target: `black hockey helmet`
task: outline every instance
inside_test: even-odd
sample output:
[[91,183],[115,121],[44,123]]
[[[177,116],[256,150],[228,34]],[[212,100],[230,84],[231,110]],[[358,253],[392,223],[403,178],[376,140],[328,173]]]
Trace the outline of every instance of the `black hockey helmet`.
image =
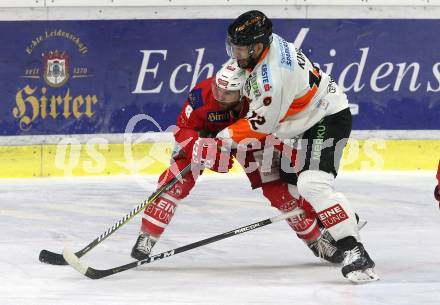
[[246,46],[261,42],[266,46],[270,44],[272,40],[272,23],[270,19],[263,13],[257,10],[251,10],[240,15],[233,23],[229,25],[228,30],[228,39],[231,44],[237,45]]

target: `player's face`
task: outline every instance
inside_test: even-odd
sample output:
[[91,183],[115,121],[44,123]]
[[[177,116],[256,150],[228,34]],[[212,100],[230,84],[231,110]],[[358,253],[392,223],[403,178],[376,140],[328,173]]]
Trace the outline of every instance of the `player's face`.
[[230,43],[231,53],[231,57],[236,59],[238,60],[245,59],[249,58],[251,52],[250,47],[251,46],[242,46],[231,44]]
[[229,35],[226,40],[226,46],[227,54],[232,58],[237,60],[238,65],[242,68],[246,68],[249,60],[251,56],[254,51],[253,45],[246,46],[244,45],[237,45],[231,42]]
[[230,57],[236,59],[238,64],[240,68],[247,68],[248,66],[253,53],[253,49],[252,46],[242,46],[231,44],[229,46],[229,52]]
[[259,43],[247,46],[236,45],[228,41],[226,44],[227,48],[227,52],[230,57],[236,59],[239,67],[243,69],[253,68],[256,64],[262,52],[263,48],[263,44]]
[[230,110],[232,109],[238,105],[240,100],[240,91],[236,90],[234,91],[230,90],[226,90],[218,87],[214,82],[212,86],[214,98],[215,98],[219,105],[221,110],[224,111]]

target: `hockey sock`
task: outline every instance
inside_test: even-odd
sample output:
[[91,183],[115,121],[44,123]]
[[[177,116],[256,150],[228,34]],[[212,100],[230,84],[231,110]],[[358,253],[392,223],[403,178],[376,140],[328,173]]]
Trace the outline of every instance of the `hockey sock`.
[[157,240],[164,231],[167,226],[170,222],[174,214],[178,204],[179,200],[165,193],[152,202],[145,210],[143,216],[142,221],[141,232],[149,234]]
[[280,207],[280,211],[286,212],[290,211],[294,209],[301,209],[305,212],[303,214],[289,218],[286,220],[289,225],[296,233],[299,238],[307,242],[315,240],[321,235],[316,217],[311,213],[311,206],[310,209],[304,205],[307,203],[307,202],[301,198],[300,200],[295,199],[292,201],[287,203]]

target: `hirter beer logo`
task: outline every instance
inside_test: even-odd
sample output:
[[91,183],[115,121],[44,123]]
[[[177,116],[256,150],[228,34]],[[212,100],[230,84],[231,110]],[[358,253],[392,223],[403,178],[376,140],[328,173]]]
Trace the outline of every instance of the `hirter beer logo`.
[[[91,86],[89,79],[93,77],[92,69],[87,64],[88,47],[77,34],[59,29],[48,30],[34,36],[25,49],[28,58],[24,59],[24,73],[20,76],[18,89],[15,95],[15,105],[11,110],[13,117],[17,120],[20,131],[27,131],[31,129],[34,123],[39,123],[42,128],[52,128],[54,122],[61,124],[68,120],[70,124],[75,121],[90,121],[96,113],[96,106],[99,101],[97,95],[92,92],[96,89],[87,89]],[[76,82],[75,90],[69,86],[72,82]],[[60,49],[52,47],[55,43],[59,43]],[[51,40],[51,47],[46,45],[47,40]]]
[[52,87],[60,87],[64,85],[67,81],[69,77],[69,56],[65,52],[61,53],[57,51],[52,51],[43,55],[43,77],[47,84]]

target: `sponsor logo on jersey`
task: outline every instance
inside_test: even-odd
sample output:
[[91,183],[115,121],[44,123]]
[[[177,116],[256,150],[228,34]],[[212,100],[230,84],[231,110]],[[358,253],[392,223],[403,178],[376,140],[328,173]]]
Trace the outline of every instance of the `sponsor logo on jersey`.
[[337,204],[335,205],[330,207],[318,213],[318,216],[321,221],[325,227],[326,228],[328,229],[349,218],[347,214],[344,209],[339,205],[341,204]]
[[325,111],[326,110],[327,110],[329,106],[329,102],[326,100],[322,100],[324,99],[317,101],[316,106],[316,108],[319,108]]
[[189,102],[192,108],[195,109],[199,108],[199,107],[203,106],[202,89],[200,88],[190,91],[188,96]]
[[221,123],[228,122],[230,119],[230,114],[227,112],[208,112],[207,115],[207,119],[209,122],[216,123]]
[[262,94],[259,88],[257,79],[257,75],[256,73],[252,73],[248,78],[246,81],[245,87],[245,91],[246,95],[250,97],[251,93],[253,94],[255,98],[259,98]]
[[264,98],[263,101],[264,106],[269,106],[271,104],[272,100],[273,99],[269,96],[268,96]]
[[244,89],[246,96],[248,96],[249,98],[250,94],[251,87],[250,83],[250,79],[249,77],[246,81],[244,88]]
[[287,41],[280,37],[279,36],[277,40],[278,42],[280,61],[280,66],[290,70],[293,70],[292,53],[290,49],[289,44]]
[[271,83],[271,79],[268,66],[267,64],[263,64],[261,69],[262,73],[262,78],[264,91],[266,92],[270,91],[272,87]]
[[314,140],[313,141],[312,146],[311,159],[317,160],[319,161],[321,157],[321,152],[323,148],[324,139],[326,134],[326,126],[324,123],[324,119],[321,119],[318,124],[318,127],[316,131]]

